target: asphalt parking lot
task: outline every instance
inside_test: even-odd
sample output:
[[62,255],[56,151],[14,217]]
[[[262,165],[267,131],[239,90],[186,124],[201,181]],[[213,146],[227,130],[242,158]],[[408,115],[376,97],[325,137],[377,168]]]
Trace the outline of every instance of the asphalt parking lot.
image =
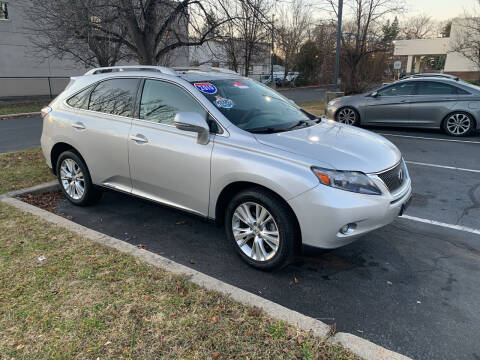
[[480,330],[479,290],[480,286],[480,231],[476,230],[480,228],[480,137],[453,139],[434,131],[413,131],[378,128],[373,130],[386,136],[400,148],[407,160],[414,187],[413,202],[404,217],[350,245],[327,253],[311,252],[304,254],[288,267],[275,273],[265,273],[254,270],[240,260],[224,237],[223,230],[199,218],[148,202],[117,193],[107,192],[100,204],[87,208],[74,207],[64,200],[56,212],[72,217],[74,221],[104,233],[138,245],[193,268],[335,326],[336,330],[349,332],[416,359],[480,359],[480,345],[478,341]]

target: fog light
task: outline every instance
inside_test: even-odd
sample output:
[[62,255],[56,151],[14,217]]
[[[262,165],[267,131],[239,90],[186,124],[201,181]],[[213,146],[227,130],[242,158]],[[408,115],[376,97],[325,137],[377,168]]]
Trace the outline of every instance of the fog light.
[[356,228],[356,224],[352,223],[348,224],[347,224],[341,227],[340,232],[341,234],[346,235],[353,233]]

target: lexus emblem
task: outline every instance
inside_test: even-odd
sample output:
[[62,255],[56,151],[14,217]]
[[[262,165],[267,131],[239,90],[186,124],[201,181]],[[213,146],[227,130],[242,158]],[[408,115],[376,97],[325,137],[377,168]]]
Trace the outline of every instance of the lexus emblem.
[[403,182],[404,178],[404,170],[401,168],[398,173],[398,180],[401,182]]

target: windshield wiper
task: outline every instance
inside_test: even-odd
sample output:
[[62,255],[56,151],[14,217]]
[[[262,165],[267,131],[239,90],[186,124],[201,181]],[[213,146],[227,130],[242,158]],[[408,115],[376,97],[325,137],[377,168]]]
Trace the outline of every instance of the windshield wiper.
[[285,130],[285,131],[292,130],[296,128],[301,126],[302,125],[309,125],[312,120],[301,120],[297,122],[297,123],[290,127],[286,129]]
[[268,128],[262,128],[247,130],[248,131],[252,133],[256,133],[263,134],[273,133],[282,132],[287,130],[289,129],[278,129],[270,127],[266,127]]

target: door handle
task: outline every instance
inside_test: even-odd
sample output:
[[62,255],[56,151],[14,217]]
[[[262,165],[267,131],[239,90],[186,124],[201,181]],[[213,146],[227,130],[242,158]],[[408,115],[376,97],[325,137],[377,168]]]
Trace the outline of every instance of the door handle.
[[406,103],[410,101],[406,99],[399,101],[402,103]]
[[148,143],[148,140],[144,135],[138,134],[135,136],[130,136],[130,139],[134,141],[138,144]]
[[85,129],[85,125],[84,124],[80,122],[75,122],[77,123],[73,123],[72,126],[74,128],[78,130],[83,130]]

